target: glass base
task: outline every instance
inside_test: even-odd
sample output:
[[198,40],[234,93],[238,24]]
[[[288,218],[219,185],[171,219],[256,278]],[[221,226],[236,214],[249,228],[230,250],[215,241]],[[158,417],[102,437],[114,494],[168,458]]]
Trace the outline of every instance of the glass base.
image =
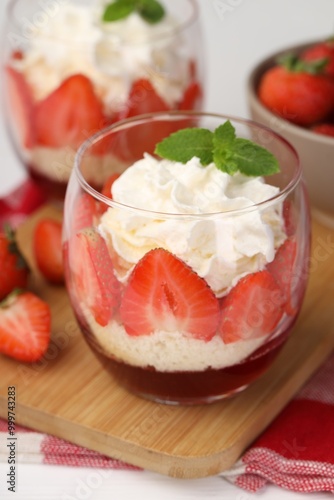
[[130,365],[110,357],[102,351],[94,336],[76,315],[81,329],[87,342],[105,370],[109,372],[121,386],[134,395],[154,402],[172,405],[200,405],[214,403],[224,399],[232,397],[245,389],[267,371],[281,350],[287,339],[289,330],[266,343],[240,364],[219,369],[209,369],[199,372],[160,372],[151,367],[144,368]]

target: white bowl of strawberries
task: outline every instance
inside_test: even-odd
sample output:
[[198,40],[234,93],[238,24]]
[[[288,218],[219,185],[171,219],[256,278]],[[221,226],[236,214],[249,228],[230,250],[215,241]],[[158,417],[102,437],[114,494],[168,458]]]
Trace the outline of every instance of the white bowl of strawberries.
[[327,225],[334,226],[334,198],[333,194],[334,178],[334,46],[333,39],[328,41],[316,41],[302,45],[287,48],[268,57],[260,62],[252,71],[249,77],[247,89],[249,108],[252,119],[265,125],[279,133],[293,145],[299,154],[313,209],[314,215]]

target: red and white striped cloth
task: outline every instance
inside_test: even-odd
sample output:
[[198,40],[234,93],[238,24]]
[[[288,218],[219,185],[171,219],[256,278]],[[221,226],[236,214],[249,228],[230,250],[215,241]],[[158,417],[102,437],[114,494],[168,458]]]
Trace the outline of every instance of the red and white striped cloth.
[[[250,447],[231,469],[222,473],[221,477],[250,492],[257,491],[269,483],[295,492],[334,492],[334,354],[286,407],[271,425],[267,429]],[[141,470],[135,467],[67,442],[58,438],[17,426],[16,431],[18,442],[18,462],[68,465],[73,466]],[[16,224],[23,219],[26,213],[36,208],[43,200],[42,196],[32,199],[31,193],[37,189],[28,180],[28,184],[19,189],[15,197],[16,201],[11,214],[10,197],[2,207],[0,199],[0,224],[2,215],[8,221]],[[8,461],[6,443],[8,433],[7,422],[0,419],[0,462]]]
[[[221,473],[221,477],[250,492],[256,492],[269,483],[295,492],[334,492],[334,354],[297,396],[286,407],[271,425],[251,446],[231,469]],[[58,438],[31,430],[20,426],[16,426],[16,434],[18,441],[18,463],[37,463],[114,469],[141,470],[141,469],[78,446]],[[7,421],[0,419],[0,462],[8,461],[6,444],[8,433]]]

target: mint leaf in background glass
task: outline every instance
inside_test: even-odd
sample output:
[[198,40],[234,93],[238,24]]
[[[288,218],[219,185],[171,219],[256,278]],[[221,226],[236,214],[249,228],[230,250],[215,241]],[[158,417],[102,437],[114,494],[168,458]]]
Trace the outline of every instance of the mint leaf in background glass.
[[161,4],[156,0],[138,0],[137,5],[137,9],[142,18],[150,24],[154,24],[160,21],[165,15],[165,11]]
[[182,163],[186,163],[194,157],[198,157],[203,165],[207,165],[213,161],[213,133],[207,129],[195,128],[189,128],[178,131],[172,134],[157,145],[155,151],[156,154],[163,158]]
[[165,15],[165,11],[162,5],[156,0],[115,0],[107,5],[102,18],[104,22],[109,22],[118,21],[127,18],[132,12],[137,11],[142,18],[147,22],[151,24],[154,24],[160,21]]
[[135,9],[136,5],[136,0],[115,0],[114,2],[107,5],[102,18],[104,22],[111,22],[116,21],[127,18]]

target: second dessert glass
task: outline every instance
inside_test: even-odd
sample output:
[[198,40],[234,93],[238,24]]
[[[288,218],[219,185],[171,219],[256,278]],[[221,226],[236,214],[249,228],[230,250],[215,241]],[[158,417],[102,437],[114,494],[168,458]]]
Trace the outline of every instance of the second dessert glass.
[[[100,129],[118,120],[149,112],[191,109],[200,110],[203,96],[203,47],[196,0],[158,1],[163,10],[151,12],[139,8],[140,2],[116,2],[112,0],[75,0],[48,2],[37,0],[9,0],[3,42],[4,50],[4,105],[9,133],[17,153],[30,174],[51,199],[63,199],[77,149],[81,143]],[[94,154],[94,165],[103,160],[101,152],[96,150]],[[129,8],[117,12],[117,3]]]
[[[94,136],[80,148],[66,194],[64,214],[64,250],[67,286],[74,311],[84,336],[94,352],[120,383],[134,394],[160,402],[179,404],[209,403],[241,391],[268,369],[288,338],[301,308],[307,282],[310,245],[310,224],[308,200],[296,151],[283,139],[268,129],[249,121],[212,114],[175,112],[151,114],[119,122]],[[267,177],[249,177],[238,172],[231,174],[219,171],[214,162],[204,167],[195,156],[184,164],[159,158],[144,140],[137,142],[132,138],[145,137],[147,129],[154,130],[157,142],[178,129],[200,127],[212,132],[228,121],[234,127],[237,138],[250,140],[275,155],[281,171]],[[97,147],[109,151],[104,167],[98,174],[106,183],[102,193],[96,190],[90,176],[91,158]],[[185,149],[190,145],[185,143],[179,146]]]

